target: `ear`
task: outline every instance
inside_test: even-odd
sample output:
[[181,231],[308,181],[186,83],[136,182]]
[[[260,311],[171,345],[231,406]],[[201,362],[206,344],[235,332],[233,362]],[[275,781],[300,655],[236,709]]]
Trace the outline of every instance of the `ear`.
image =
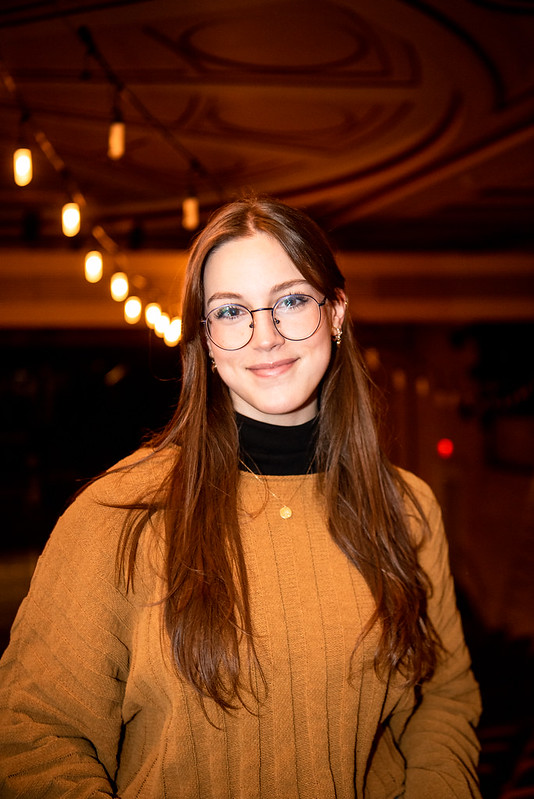
[[331,301],[331,324],[332,328],[341,328],[345,317],[346,308],[348,303],[345,292],[340,289],[336,289],[337,300]]

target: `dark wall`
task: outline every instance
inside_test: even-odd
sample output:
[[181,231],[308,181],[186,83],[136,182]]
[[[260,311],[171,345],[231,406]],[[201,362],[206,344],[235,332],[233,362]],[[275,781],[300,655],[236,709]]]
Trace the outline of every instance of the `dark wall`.
[[0,409],[1,489],[5,516],[1,544],[3,551],[28,548],[41,549],[56,518],[75,491],[86,481],[137,447],[149,431],[161,428],[171,416],[179,391],[179,349],[168,347],[147,331],[43,331],[3,332],[0,337],[3,364],[0,381]]

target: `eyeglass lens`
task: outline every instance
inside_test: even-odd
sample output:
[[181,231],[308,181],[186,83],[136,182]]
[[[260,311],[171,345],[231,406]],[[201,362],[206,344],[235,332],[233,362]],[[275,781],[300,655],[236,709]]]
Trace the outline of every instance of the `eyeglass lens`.
[[302,340],[311,336],[319,326],[321,315],[321,303],[311,296],[302,294],[292,294],[280,298],[272,308],[259,309],[252,311],[243,306],[235,304],[226,304],[213,309],[206,318],[207,331],[212,341],[222,349],[238,349],[245,346],[252,338],[254,326],[254,319],[253,314],[259,311],[271,311],[273,322],[277,330],[284,338],[292,340]]

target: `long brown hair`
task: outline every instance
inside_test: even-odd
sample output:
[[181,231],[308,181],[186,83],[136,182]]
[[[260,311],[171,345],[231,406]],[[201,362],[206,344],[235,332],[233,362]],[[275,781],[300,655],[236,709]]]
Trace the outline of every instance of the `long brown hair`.
[[[256,656],[246,568],[237,515],[238,465],[238,432],[227,386],[209,367],[206,342],[200,324],[204,309],[203,272],[208,256],[224,242],[263,231],[276,239],[308,282],[331,301],[338,299],[345,283],[324,233],[307,215],[270,198],[252,197],[230,203],[215,213],[192,247],[187,269],[183,302],[182,353],[182,389],[175,415],[164,432],[151,441],[156,451],[173,448],[173,466],[161,490],[158,505],[165,512],[167,589],[164,617],[177,670],[204,698],[209,697],[225,709],[247,702],[246,693],[254,693],[251,668],[261,669]],[[331,362],[322,383],[316,453],[320,489],[326,498],[328,526],[333,539],[368,582],[377,607],[363,634],[379,621],[382,630],[374,664],[379,672],[400,669],[408,684],[417,685],[431,676],[436,664],[439,639],[427,615],[428,581],[418,562],[416,546],[404,503],[408,499],[424,524],[422,512],[397,470],[392,467],[380,449],[366,375],[347,313],[340,347],[334,347]],[[139,503],[136,521],[132,516],[125,528],[119,552],[119,563],[131,583],[139,539],[155,504]],[[243,664],[242,641],[248,660]]]

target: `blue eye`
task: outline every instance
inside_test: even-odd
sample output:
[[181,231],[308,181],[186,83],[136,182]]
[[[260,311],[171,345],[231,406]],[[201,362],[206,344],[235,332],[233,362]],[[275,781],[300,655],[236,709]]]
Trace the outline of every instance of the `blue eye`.
[[249,315],[248,310],[241,306],[235,305],[224,305],[213,310],[210,315],[214,321],[225,321],[238,320],[244,318]]
[[303,294],[292,294],[281,298],[275,305],[276,312],[281,312],[283,313],[289,311],[302,309],[312,298]]

